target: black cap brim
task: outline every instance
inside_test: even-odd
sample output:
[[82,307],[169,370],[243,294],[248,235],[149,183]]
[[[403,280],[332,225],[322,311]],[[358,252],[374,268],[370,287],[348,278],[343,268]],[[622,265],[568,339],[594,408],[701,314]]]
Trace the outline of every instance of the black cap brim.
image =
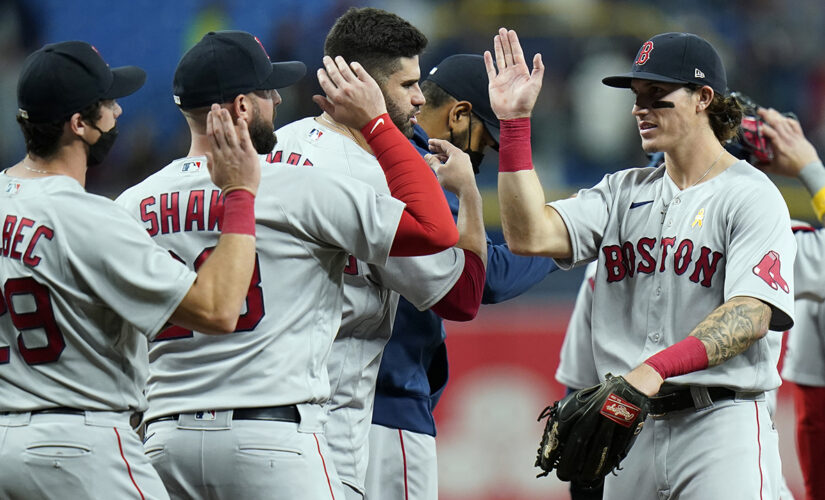
[[115,99],[131,95],[142,87],[146,80],[146,74],[144,70],[135,66],[125,66],[112,69],[113,78],[113,82],[110,88],[99,98],[104,99]]
[[273,70],[269,77],[265,80],[263,89],[278,89],[290,86],[302,79],[306,72],[306,67],[304,63],[299,61],[288,61],[284,62],[278,62],[272,63]]
[[608,86],[619,88],[630,88],[632,79],[648,80],[652,81],[670,83],[677,83],[684,84],[689,82],[655,74],[654,73],[638,72],[632,72],[619,75],[602,78],[602,83]]

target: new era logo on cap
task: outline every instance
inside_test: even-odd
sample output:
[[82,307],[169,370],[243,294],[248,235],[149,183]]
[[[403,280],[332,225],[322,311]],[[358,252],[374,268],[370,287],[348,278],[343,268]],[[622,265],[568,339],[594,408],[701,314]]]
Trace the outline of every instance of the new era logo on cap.
[[694,74],[695,78],[705,78],[705,76],[704,72],[703,72],[697,68],[695,68]]

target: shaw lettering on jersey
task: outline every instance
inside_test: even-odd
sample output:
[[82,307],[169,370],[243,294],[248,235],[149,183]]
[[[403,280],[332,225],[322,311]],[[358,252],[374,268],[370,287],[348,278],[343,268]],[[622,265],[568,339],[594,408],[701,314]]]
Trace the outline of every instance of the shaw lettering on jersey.
[[[723,254],[704,246],[698,249],[698,255],[694,255],[694,242],[688,238],[676,243],[675,237],[663,237],[659,243],[661,247],[659,267],[659,272],[664,272],[670,267],[677,275],[681,276],[690,270],[689,280],[709,288]],[[628,241],[620,245],[607,245],[601,248],[605,258],[604,263],[607,274],[607,282],[615,282],[620,281],[627,277],[632,278],[635,273],[650,274],[656,270],[655,248],[657,242],[655,238],[646,238],[641,238],[635,243]]]
[[210,203],[206,203],[206,190],[193,190],[188,193],[188,200],[182,214],[180,203],[181,192],[162,193],[158,196],[149,196],[140,201],[140,219],[148,224],[147,231],[151,237],[160,234],[178,233],[182,231],[211,231],[220,230],[220,217],[223,211],[223,199],[220,190],[214,189],[209,193]]
[[[313,163],[307,158],[303,158],[303,162],[301,162],[302,158],[302,154],[296,153],[291,153],[287,154],[282,150],[278,150],[272,152],[267,155],[266,160],[269,163],[279,163],[283,162],[289,164],[297,166],[299,165],[304,166],[313,166]],[[286,156],[286,160],[282,159]]]
[[35,267],[41,262],[41,257],[35,255],[35,248],[42,236],[47,240],[53,240],[54,230],[29,218],[7,214],[2,226],[2,256],[20,261],[30,267]]

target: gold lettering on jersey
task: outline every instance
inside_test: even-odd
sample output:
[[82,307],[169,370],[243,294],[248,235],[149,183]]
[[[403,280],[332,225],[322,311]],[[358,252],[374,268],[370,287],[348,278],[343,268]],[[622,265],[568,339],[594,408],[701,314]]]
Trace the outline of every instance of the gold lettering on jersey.
[[35,267],[41,262],[41,257],[35,254],[36,248],[41,239],[52,240],[54,235],[53,229],[38,223],[32,219],[11,214],[7,214],[2,227],[2,256],[20,261],[30,267]]
[[704,218],[705,210],[704,208],[701,208],[698,212],[693,221],[691,225],[692,228],[698,224],[699,227],[702,227],[702,222]]
[[159,194],[146,197],[139,203],[140,218],[145,224],[146,229],[150,236],[192,231],[220,231],[220,217],[223,211],[223,199],[220,190],[215,189],[208,191],[202,190],[180,191]]

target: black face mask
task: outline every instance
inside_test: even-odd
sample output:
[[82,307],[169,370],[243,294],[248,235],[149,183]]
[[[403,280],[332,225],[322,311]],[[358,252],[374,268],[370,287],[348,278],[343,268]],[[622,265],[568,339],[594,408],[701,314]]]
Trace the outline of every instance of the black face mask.
[[478,174],[480,171],[480,166],[484,158],[484,153],[467,149],[463,151],[468,154],[470,158],[473,169],[475,174]]
[[[471,145],[472,123],[472,113],[469,116],[470,121],[468,131],[467,147],[461,150],[469,156],[474,173],[477,174],[480,172],[480,166],[484,157],[484,152],[475,151],[470,149]],[[450,129],[450,143],[455,144],[452,129]]]
[[113,126],[110,130],[104,132],[96,126],[92,124],[91,126],[100,132],[101,135],[95,144],[86,143],[89,147],[89,151],[87,159],[87,167],[91,167],[99,165],[105,158],[111,149],[118,135],[117,125]]

